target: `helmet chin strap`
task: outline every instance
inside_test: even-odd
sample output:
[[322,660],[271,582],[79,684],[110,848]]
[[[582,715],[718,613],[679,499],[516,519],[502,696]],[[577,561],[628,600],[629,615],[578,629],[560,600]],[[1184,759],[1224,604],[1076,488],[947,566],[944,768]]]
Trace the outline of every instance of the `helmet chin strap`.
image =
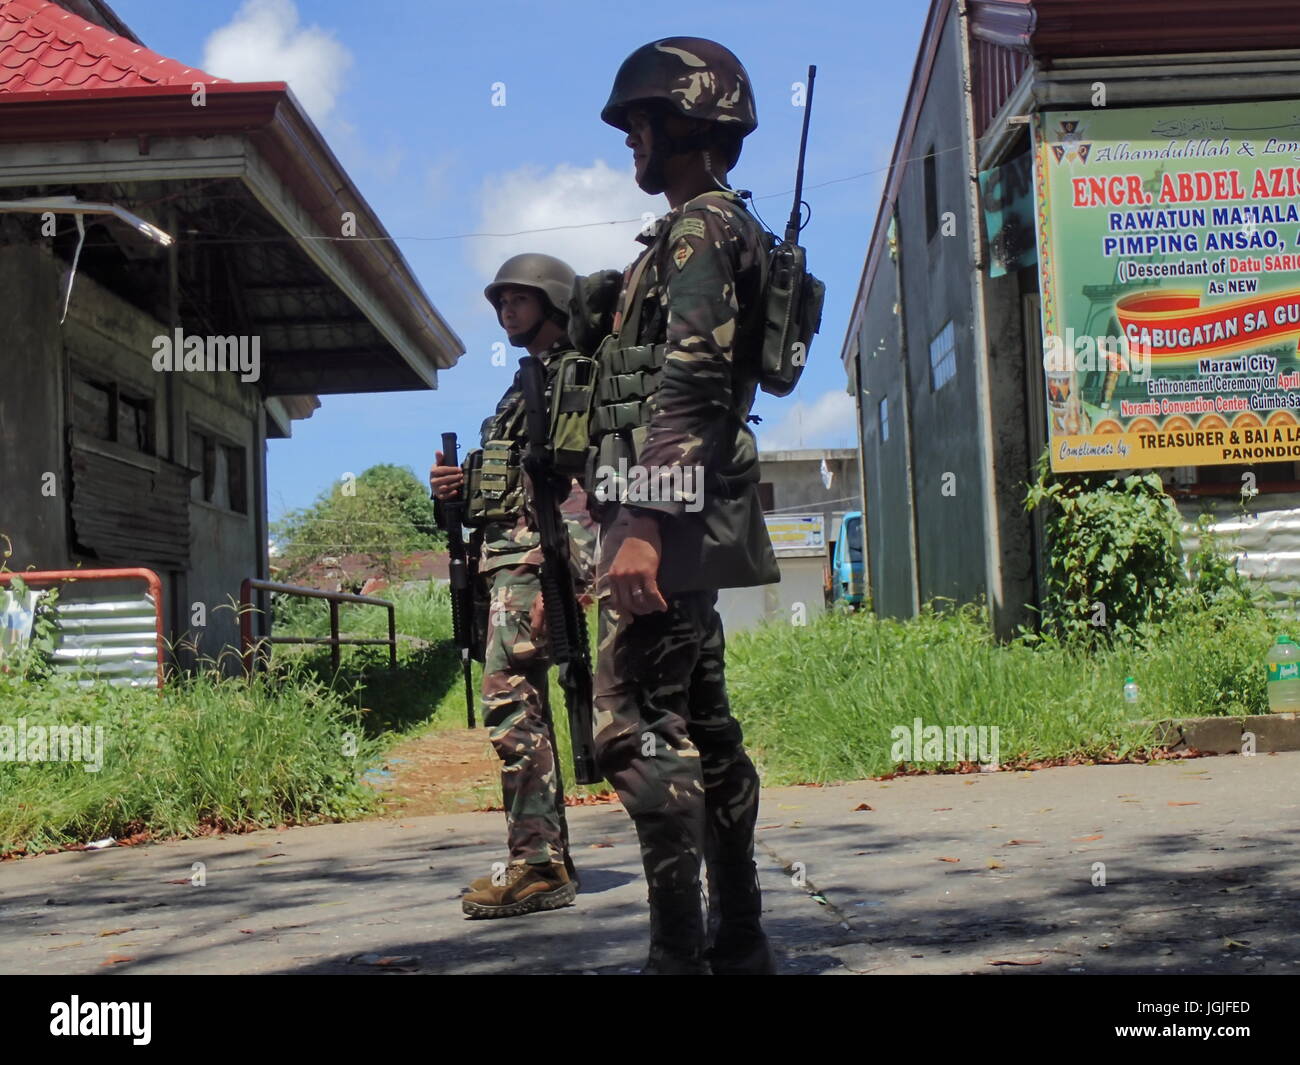
[[567,317],[549,305],[543,314],[534,325],[524,332],[513,334],[507,334],[507,338],[513,347],[526,348],[533,343],[543,327],[548,322],[554,322],[562,331],[568,326]]
[[667,133],[662,115],[656,113],[651,120],[653,145],[646,167],[644,181],[648,192],[656,194],[665,191],[667,184],[664,168],[665,160],[674,155],[702,151],[706,173],[720,190],[727,192],[735,191],[718,179],[713,172],[710,147],[713,142],[709,134],[701,133],[683,137],[675,137]]
[[717,178],[713,171],[711,157],[709,149],[705,149],[703,153],[703,158],[706,172],[720,190],[726,192],[733,192],[736,191]]
[[513,334],[506,334],[511,345],[518,348],[527,348],[536,338],[541,329],[545,323],[546,318],[540,318],[531,328],[524,332]]
[[668,187],[663,165],[670,156],[706,149],[711,142],[708,134],[694,134],[684,137],[675,137],[668,133],[665,127],[664,116],[659,112],[651,116],[652,149],[647,164],[644,178],[648,191],[655,194],[663,192]]

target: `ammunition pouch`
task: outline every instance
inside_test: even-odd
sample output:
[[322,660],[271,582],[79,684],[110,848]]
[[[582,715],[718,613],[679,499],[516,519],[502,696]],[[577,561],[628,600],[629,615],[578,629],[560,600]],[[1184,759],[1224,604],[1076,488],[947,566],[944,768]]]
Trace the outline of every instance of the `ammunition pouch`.
[[576,351],[561,357],[551,377],[549,432],[555,472],[568,476],[582,476],[586,470],[591,433],[592,408],[597,387],[597,365],[594,359]]
[[776,396],[785,396],[793,391],[803,371],[812,337],[820,328],[825,291],[824,283],[806,271],[806,251],[796,243],[782,240],[769,253],[761,303],[763,311],[763,333],[758,382],[763,391]]
[[605,338],[597,357],[599,373],[590,425],[593,447],[583,483],[598,513],[601,504],[620,501],[624,493],[629,468],[638,464],[648,431],[650,398],[657,388],[667,353],[667,344],[619,346],[617,335]]
[[521,458],[521,448],[509,439],[488,440],[485,447],[468,452],[463,466],[466,488],[466,525],[476,528],[492,523],[514,521],[524,509]]
[[592,415],[591,435],[598,442],[607,433],[631,429],[648,424],[648,399],[657,388],[667,353],[667,344],[641,345],[619,348],[616,336],[609,336],[603,343],[597,359],[600,369],[596,395],[597,405]]

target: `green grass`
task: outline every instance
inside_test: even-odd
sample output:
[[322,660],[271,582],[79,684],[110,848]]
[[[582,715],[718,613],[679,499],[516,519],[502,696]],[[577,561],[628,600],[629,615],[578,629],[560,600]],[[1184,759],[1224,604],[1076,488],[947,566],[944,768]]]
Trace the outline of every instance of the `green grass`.
[[360,783],[360,773],[377,759],[385,744],[366,736],[362,718],[341,696],[305,674],[280,671],[247,682],[206,674],[172,683],[160,697],[154,690],[80,689],[67,684],[22,682],[0,673],[0,703],[5,709],[3,723],[10,726],[86,725],[103,729],[103,760],[99,772],[87,772],[82,762],[0,762],[0,854],[10,850],[36,852],[52,846],[148,830],[161,835],[191,835],[204,828],[352,819],[376,807],[375,793]]
[[[276,660],[296,663],[323,682],[356,690],[349,698],[354,705],[367,708],[366,726],[373,736],[379,732],[465,726],[465,699],[459,654],[453,643],[450,600],[447,590],[430,582],[420,587],[379,596],[394,602],[399,668],[391,671],[387,646],[342,646],[340,676],[333,677],[329,648],[318,645],[277,645],[273,653]],[[286,599],[274,605],[274,636],[329,636],[328,604],[322,599]],[[338,621],[342,635],[367,638],[387,638],[387,611],[378,607],[341,603]],[[472,664],[476,718],[481,671],[477,663]]]
[[[728,648],[728,675],[732,706],[767,784],[832,781],[877,775],[893,771],[891,728],[910,728],[917,717],[926,726],[998,726],[1002,761],[1033,761],[1071,755],[1124,757],[1150,741],[1149,731],[1132,724],[1134,718],[1267,712],[1263,660],[1277,621],[1260,610],[1217,607],[1184,618],[1151,635],[1147,650],[1126,646],[1089,655],[1066,647],[996,643],[982,614],[972,607],[900,622],[833,612],[804,628],[772,626],[733,637]],[[1139,684],[1141,701],[1135,709],[1122,699],[1124,680],[1131,674]]]
[[[249,682],[207,674],[171,683],[165,692],[70,688],[0,673],[0,724],[102,725],[106,750],[102,771],[88,774],[80,764],[0,762],[0,854],[139,832],[188,835],[212,827],[351,819],[376,809],[376,796],[360,779],[399,738],[435,728],[464,728],[464,695],[446,591],[426,587],[397,593],[400,669],[389,671],[386,648],[346,649],[338,677],[330,669],[328,649],[276,647],[273,670]],[[900,622],[835,611],[803,627],[774,625],[729,637],[728,678],[732,705],[766,784],[833,781],[884,774],[896,768],[891,729],[923,726],[998,726],[1002,762],[1071,756],[1127,756],[1151,741],[1134,719],[1267,712],[1263,660],[1273,636],[1294,622],[1262,607],[1227,601],[1192,611],[1144,634],[1145,646],[1124,645],[1090,654],[1055,644],[996,643],[980,610],[965,608]],[[324,635],[328,617],[323,602],[293,605],[277,613],[278,634]],[[346,607],[343,630],[356,635],[386,635],[386,615],[381,609]],[[551,697],[564,773],[572,787],[570,746],[562,693],[552,671]],[[1142,692],[1136,711],[1121,698],[1125,676],[1135,676]],[[481,667],[473,666],[476,712]]]

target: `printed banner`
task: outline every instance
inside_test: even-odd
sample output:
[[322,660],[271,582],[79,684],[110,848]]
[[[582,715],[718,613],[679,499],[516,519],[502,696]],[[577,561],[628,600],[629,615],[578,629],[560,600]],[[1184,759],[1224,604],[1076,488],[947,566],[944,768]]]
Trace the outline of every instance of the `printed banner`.
[[1052,469],[1070,471],[1300,461],[1300,103],[1267,102],[1043,113],[1035,119],[1035,178],[1045,363]]
[[803,514],[801,515],[765,515],[764,518],[773,548],[777,552],[796,550],[825,549],[825,519],[823,514]]

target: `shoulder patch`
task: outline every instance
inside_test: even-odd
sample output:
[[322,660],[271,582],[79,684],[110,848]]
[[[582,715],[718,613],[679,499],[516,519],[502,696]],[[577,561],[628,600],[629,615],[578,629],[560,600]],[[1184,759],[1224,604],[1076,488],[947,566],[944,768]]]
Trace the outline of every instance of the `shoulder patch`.
[[679,220],[672,228],[669,235],[670,243],[684,237],[704,238],[705,234],[705,225],[702,219],[687,217]]
[[679,239],[672,254],[672,259],[678,270],[683,269],[686,263],[693,254],[694,249],[684,237]]

